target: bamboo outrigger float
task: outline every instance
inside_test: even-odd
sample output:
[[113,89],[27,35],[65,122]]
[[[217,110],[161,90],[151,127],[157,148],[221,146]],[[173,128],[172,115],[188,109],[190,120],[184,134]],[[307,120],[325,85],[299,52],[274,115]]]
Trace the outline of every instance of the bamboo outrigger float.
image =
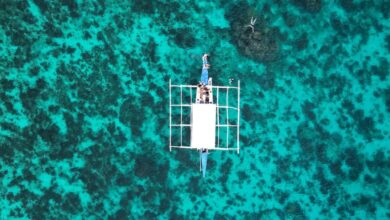
[[[197,85],[172,85],[170,79],[169,84],[169,121],[170,133],[169,146],[170,152],[172,148],[187,149],[197,149],[200,153],[200,168],[205,178],[207,163],[207,158],[209,150],[222,150],[226,151],[231,150],[240,151],[239,139],[240,105],[240,81],[237,82],[237,86],[216,86],[212,84],[212,78],[208,78],[208,71],[209,65],[207,59],[207,53],[202,57],[203,63],[202,74],[200,83]],[[180,145],[172,145],[172,127],[180,127]],[[190,146],[185,146],[183,143],[183,127],[190,127],[191,131]],[[172,104],[172,88],[180,88],[180,104]],[[237,106],[229,106],[229,90],[237,90]],[[180,124],[172,124],[172,108],[180,108]],[[190,124],[183,124],[183,108],[191,108],[191,120]],[[231,130],[233,126],[237,129],[234,147],[230,146],[231,142],[229,144],[229,127]],[[220,129],[226,127],[226,142],[225,146],[220,146]],[[190,104],[183,104],[183,89],[190,89]],[[229,124],[229,110],[237,112],[236,124]],[[226,124],[220,124],[220,109],[226,109],[227,116]],[[219,97],[221,91],[226,91],[226,105],[219,105],[220,102]],[[192,93],[193,89],[196,89],[195,100],[193,101]],[[213,93],[217,93],[215,99]]]

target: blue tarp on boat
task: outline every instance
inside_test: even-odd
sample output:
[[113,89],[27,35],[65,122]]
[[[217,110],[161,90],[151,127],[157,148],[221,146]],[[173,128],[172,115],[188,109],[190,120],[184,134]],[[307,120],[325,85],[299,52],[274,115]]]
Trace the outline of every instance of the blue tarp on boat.
[[204,55],[202,58],[203,61],[203,65],[201,79],[201,83],[205,84],[203,85],[208,85],[208,68],[207,63],[208,65],[207,59],[207,55]]
[[207,150],[206,152],[202,152],[201,150],[200,154],[201,160],[201,165],[202,169],[203,177],[205,177],[207,165],[207,158],[208,154]]
[[201,79],[201,83],[205,84],[203,85],[208,85],[208,70],[205,68],[203,68],[202,73]]

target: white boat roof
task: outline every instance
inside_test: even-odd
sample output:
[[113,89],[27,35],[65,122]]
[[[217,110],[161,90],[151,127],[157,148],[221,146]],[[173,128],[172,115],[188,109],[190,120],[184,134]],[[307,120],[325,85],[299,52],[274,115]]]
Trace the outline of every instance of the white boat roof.
[[201,149],[199,148],[215,149],[216,117],[216,111],[217,107],[216,104],[192,104],[191,107],[192,114],[191,123],[191,147]]

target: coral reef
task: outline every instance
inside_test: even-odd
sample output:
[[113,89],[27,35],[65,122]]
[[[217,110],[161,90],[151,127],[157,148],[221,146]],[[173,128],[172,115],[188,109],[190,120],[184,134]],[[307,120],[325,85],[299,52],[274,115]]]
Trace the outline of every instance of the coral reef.
[[[390,219],[390,193],[390,130],[390,101],[389,52],[390,48],[389,1],[342,0],[338,1],[304,0],[276,1],[129,1],[22,0],[0,2],[0,194],[0,219],[291,219]],[[210,53],[210,73],[215,85],[233,85],[241,79],[240,155],[233,152],[212,152],[209,157],[207,177],[202,178],[199,169],[199,154],[195,151],[169,151],[168,84],[170,79],[176,84],[195,84],[200,81],[202,53]],[[180,99],[180,90],[175,90],[173,102]],[[235,96],[229,92],[228,103]],[[189,128],[182,133],[189,138]],[[222,135],[218,141],[227,143]],[[189,94],[184,94],[185,99],[189,102]],[[191,121],[189,115],[182,120]]]

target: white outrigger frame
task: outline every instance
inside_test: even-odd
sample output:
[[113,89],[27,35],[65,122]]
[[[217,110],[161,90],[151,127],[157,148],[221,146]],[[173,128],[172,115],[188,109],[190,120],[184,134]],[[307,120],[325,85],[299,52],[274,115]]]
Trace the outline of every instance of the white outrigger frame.
[[[221,150],[225,151],[234,150],[239,154],[240,148],[240,109],[240,81],[238,80],[237,86],[220,86],[208,85],[212,90],[216,89],[216,99],[217,103],[212,103],[216,105],[216,119],[217,119],[216,123],[217,131],[216,135],[217,141],[215,148],[211,148],[211,150]],[[197,85],[171,85],[171,78],[169,81],[169,132],[170,130],[169,139],[169,146],[170,152],[172,148],[187,149],[191,149],[200,150],[200,147],[183,146],[183,127],[188,127],[192,128],[192,120],[190,124],[183,124],[183,107],[187,107],[191,108],[192,104],[194,104],[192,96],[193,95],[192,90],[197,89]],[[236,147],[229,147],[229,127],[237,127]],[[180,146],[172,145],[172,127],[180,127]],[[228,101],[229,95],[229,90],[236,89],[237,91],[237,107],[230,106]],[[180,124],[172,124],[172,107],[180,107]],[[180,88],[180,104],[172,104],[172,88]],[[226,147],[219,146],[220,127],[226,127]],[[227,124],[219,124],[219,109],[227,109]],[[219,105],[219,89],[226,89],[226,105],[224,106]],[[237,124],[229,124],[229,109],[236,110],[237,112]],[[183,104],[183,89],[190,89],[190,104]]]

